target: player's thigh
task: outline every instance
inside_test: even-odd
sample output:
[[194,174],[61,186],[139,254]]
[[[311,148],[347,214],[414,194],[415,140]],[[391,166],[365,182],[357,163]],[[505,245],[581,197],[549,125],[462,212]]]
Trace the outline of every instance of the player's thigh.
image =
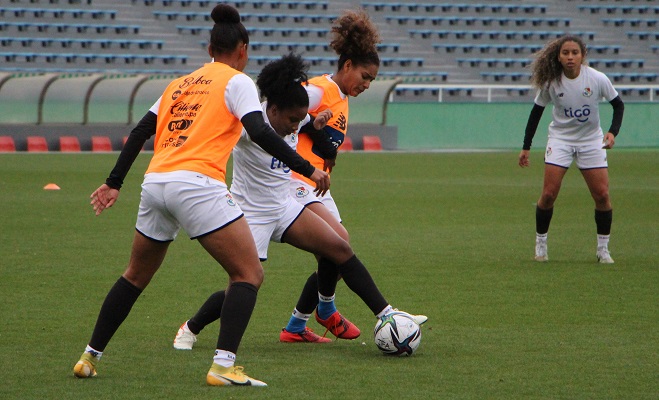
[[342,263],[348,260],[353,254],[348,242],[341,238],[331,226],[316,214],[305,208],[299,216],[287,230],[282,240],[298,248],[329,259],[337,263]]
[[220,263],[229,275],[231,281],[245,281],[259,287],[263,279],[263,269],[258,257],[256,246],[249,227],[245,218],[242,217],[217,230],[197,238],[199,242],[218,263]]
[[312,203],[307,206],[307,210],[308,209],[325,221],[340,237],[349,242],[349,233],[341,223],[339,219],[336,218],[336,214],[331,211],[325,204],[321,202],[322,203]]

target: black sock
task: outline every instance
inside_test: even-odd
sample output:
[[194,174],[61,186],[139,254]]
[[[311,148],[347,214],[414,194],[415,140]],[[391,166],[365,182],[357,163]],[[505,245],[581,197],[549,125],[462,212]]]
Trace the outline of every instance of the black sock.
[[225,297],[225,289],[212,294],[206,301],[192,318],[188,322],[188,327],[192,333],[196,335],[200,333],[203,328],[219,319],[221,315],[221,311]]
[[221,314],[220,323],[220,330],[217,345],[217,349],[228,351],[236,354],[242,338],[251,317],[256,302],[258,290],[254,285],[244,282],[233,282],[229,287],[226,292]]
[[329,297],[333,296],[335,294],[339,273],[338,266],[328,259],[324,258],[320,258],[318,262],[318,292],[324,296]]
[[384,309],[389,304],[380,292],[367,269],[355,255],[343,264],[339,265],[339,271],[347,286],[360,297],[371,310],[376,315]]
[[108,293],[100,310],[92,336],[88,345],[102,353],[112,337],[129,314],[132,307],[142,292],[143,291],[132,284],[127,280],[122,275],[115,283]]
[[612,222],[612,210],[604,211],[595,210],[595,220],[597,228],[597,235],[610,235],[611,228]]
[[536,205],[536,232],[539,234],[547,234],[549,227],[553,214],[553,207],[549,209],[542,209]]
[[306,314],[310,314],[314,311],[317,306],[319,301],[318,296],[318,276],[316,272],[313,272],[307,280],[301,293],[297,303],[296,308],[299,312]]

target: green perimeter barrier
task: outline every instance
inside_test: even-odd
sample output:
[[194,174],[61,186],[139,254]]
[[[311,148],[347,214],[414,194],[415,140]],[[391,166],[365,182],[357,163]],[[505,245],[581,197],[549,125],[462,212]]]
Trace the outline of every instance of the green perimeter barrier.
[[[405,150],[438,149],[521,149],[527,120],[533,104],[528,103],[390,103],[387,108],[387,124],[398,126],[398,149]],[[621,130],[616,142],[616,147],[659,147],[659,103],[625,103],[625,112]],[[547,128],[551,121],[552,105],[546,108],[533,141],[533,149],[545,148],[547,139]],[[612,116],[612,107],[605,102],[600,104],[601,122],[603,130],[609,129]]]

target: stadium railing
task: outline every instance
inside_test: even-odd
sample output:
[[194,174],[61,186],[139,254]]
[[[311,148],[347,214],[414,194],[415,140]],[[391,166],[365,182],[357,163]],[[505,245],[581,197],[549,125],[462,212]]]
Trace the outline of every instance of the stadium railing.
[[[490,103],[502,100],[502,95],[509,96],[514,93],[521,95],[531,95],[536,91],[530,85],[512,84],[443,84],[421,83],[398,83],[389,94],[388,101],[393,102],[397,100],[397,96],[401,96],[405,93],[410,93],[415,96],[426,95],[430,94],[431,98],[438,102],[442,102],[446,101],[446,96],[462,95],[471,96],[478,92],[482,93],[482,97],[485,102]],[[615,88],[623,97],[628,96],[634,96],[634,101],[640,101],[655,102],[659,101],[659,85],[647,84],[616,84]],[[463,102],[466,98],[462,97]]]

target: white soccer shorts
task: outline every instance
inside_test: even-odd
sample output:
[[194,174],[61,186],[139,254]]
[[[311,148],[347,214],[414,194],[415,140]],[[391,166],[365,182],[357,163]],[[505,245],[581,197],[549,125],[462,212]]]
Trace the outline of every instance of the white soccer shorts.
[[192,240],[196,238],[220,229],[230,224],[238,219],[244,214],[231,195],[225,183],[201,174],[184,171],[178,171],[171,173],[151,173],[146,175],[144,180],[136,225],[136,229],[145,236],[158,241],[171,241],[175,239],[181,226]]
[[545,153],[545,163],[565,168],[569,168],[574,160],[577,166],[581,170],[604,168],[608,167],[606,150],[602,148],[603,144],[600,140],[577,144],[569,144],[560,141],[549,139],[547,145]]

